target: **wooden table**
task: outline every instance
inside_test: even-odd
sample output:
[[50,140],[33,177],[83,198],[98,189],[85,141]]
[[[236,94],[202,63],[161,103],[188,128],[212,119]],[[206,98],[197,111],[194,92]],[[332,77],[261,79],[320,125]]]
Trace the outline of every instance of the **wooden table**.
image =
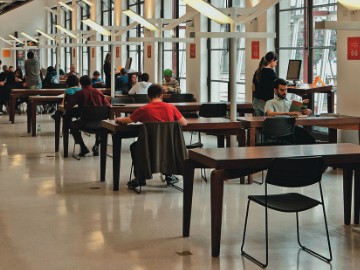
[[[355,117],[349,116],[339,115],[337,116],[323,116],[315,117],[317,116],[304,117],[296,118],[295,125],[310,126],[321,126],[329,128],[329,142],[333,143],[337,143],[337,129],[352,130],[360,130],[360,117]],[[241,127],[248,130],[248,136],[247,145],[252,146],[255,144],[255,139],[256,129],[260,129],[262,127],[264,120],[268,117],[264,116],[251,116],[247,117],[239,117],[237,120],[241,122]],[[360,139],[360,133],[359,135],[359,141]]]
[[[113,182],[113,190],[115,191],[119,190],[121,156],[121,149],[122,139],[125,138],[137,137],[139,129],[139,125],[124,125],[115,123],[115,120],[105,120],[101,122],[104,129],[101,139],[100,170],[100,181],[105,181],[106,167],[106,159],[107,143],[108,133],[111,133],[113,144]],[[235,122],[225,118],[197,118],[195,119],[187,119],[188,123],[187,126],[182,127],[184,131],[196,131],[218,133],[222,135],[227,132],[233,134],[238,134],[240,131],[240,123],[235,121]]]
[[[66,88],[61,88],[63,89],[12,89],[10,94],[9,103],[9,122],[10,120],[13,125],[15,121],[16,99],[22,96],[26,97],[39,95],[50,96],[54,96],[59,95],[64,93],[65,89]],[[98,88],[105,94],[110,94],[110,89],[108,88]]]
[[[115,115],[122,113],[131,113],[135,111],[137,109],[147,104],[138,104],[132,103],[130,104],[123,104],[119,106],[115,105],[111,106],[111,114],[112,118]],[[177,107],[179,111],[183,113],[190,112],[194,112],[199,111],[201,105],[204,104],[209,104],[209,102],[181,102],[177,103],[170,103]],[[246,102],[239,102],[238,101],[237,106],[238,116],[242,116],[246,113],[253,113],[253,110],[252,103]],[[230,106],[229,102],[227,102],[228,110],[230,110]]]
[[62,102],[63,98],[62,96],[30,96],[28,100],[27,117],[27,131],[28,133],[32,132],[32,136],[36,136],[36,120],[37,114],[36,109],[38,105],[53,103],[59,104]]
[[317,93],[325,93],[327,96],[327,107],[328,113],[334,113],[334,93],[333,86],[329,85],[321,86],[314,86],[311,84],[301,84],[303,85],[295,86],[287,86],[288,92],[289,93],[293,93],[297,95],[302,96],[306,95],[309,100],[309,109],[310,109],[314,111],[314,94]]
[[[353,171],[355,171],[354,202],[354,223],[359,224],[360,192],[360,146],[346,143],[344,144],[293,145],[285,146],[272,146],[221,148],[213,149],[208,148],[189,150],[189,159],[185,161],[184,175],[183,212],[183,237],[189,237],[190,233],[190,228],[194,175],[194,169],[199,167],[214,168],[211,174],[211,195],[210,199],[211,203],[211,248],[213,257],[218,257],[220,253],[222,214],[224,180],[242,176],[249,173],[252,170],[261,170],[268,167],[273,158],[295,157],[308,156],[323,156],[326,165],[343,168],[343,190],[344,212],[344,224],[350,224],[351,216],[352,184],[352,179]],[[243,198],[245,203],[247,198]]]

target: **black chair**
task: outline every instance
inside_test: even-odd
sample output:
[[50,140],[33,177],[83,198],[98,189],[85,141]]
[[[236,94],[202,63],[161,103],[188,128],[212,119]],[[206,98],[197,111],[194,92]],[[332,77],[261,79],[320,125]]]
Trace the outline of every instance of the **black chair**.
[[261,137],[262,137],[261,142],[256,144],[257,146],[266,145],[280,145],[295,144],[294,131],[296,118],[292,117],[270,117],[265,119],[263,124]]
[[294,136],[295,144],[316,144],[317,142],[316,138],[307,130],[305,128],[297,126],[295,126],[294,131]]
[[134,100],[134,103],[149,103],[148,95],[146,94],[136,94],[132,96]]
[[[323,157],[302,157],[298,158],[281,158],[273,159],[268,170],[265,183],[265,195],[252,195],[248,196],[248,201],[243,236],[243,240],[241,248],[242,255],[249,259],[261,267],[265,268],[268,264],[268,209],[288,213],[296,213],[297,240],[302,250],[327,262],[332,261],[332,254],[327,224],[321,181],[324,165]],[[299,213],[317,206],[322,205],[329,254],[329,258],[325,257],[301,244],[299,228]],[[250,202],[254,202],[265,207],[265,235],[266,259],[264,264],[253,256],[244,251],[247,224]],[[280,187],[293,188],[300,188],[312,185],[319,184],[319,200],[303,195],[304,191],[302,188],[300,193],[292,193],[268,194],[268,185],[272,185]]]
[[194,102],[195,99],[194,98],[193,94],[187,93],[183,93],[185,94],[171,94],[169,101],[170,103],[183,102]]
[[[83,132],[96,135],[96,139],[99,143],[102,129],[101,120],[109,119],[110,113],[110,106],[86,106],[81,108],[80,119],[72,122],[71,125],[74,128],[83,131]],[[74,155],[75,147],[75,143],[72,156],[80,161],[80,157]]]
[[[184,161],[187,157],[187,153],[183,136],[182,129],[178,122],[149,122],[143,124],[140,129],[137,142],[131,146],[135,177],[138,179],[151,179],[153,173],[161,173],[165,175],[169,175],[174,174],[179,175],[183,175],[183,165]],[[175,188],[182,191],[180,187],[173,185]],[[135,189],[136,192],[141,193],[141,185],[139,191]]]
[[[227,113],[227,105],[224,103],[209,103],[205,104],[201,104],[199,110],[199,117],[211,118],[212,117],[226,117]],[[194,143],[192,143],[192,135],[194,134],[191,134],[190,144],[186,146],[187,148],[188,149],[201,148],[203,147],[203,143],[201,141],[201,134],[202,133],[198,132],[198,141]],[[201,173],[204,180],[207,181],[206,172],[205,174],[205,169],[202,169]],[[209,133],[208,133],[208,135],[214,135]]]

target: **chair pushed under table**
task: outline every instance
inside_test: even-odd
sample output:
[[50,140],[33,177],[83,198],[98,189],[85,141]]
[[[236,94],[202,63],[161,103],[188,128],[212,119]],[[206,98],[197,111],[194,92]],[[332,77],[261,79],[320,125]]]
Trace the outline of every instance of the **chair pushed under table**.
[[[322,157],[302,157],[298,158],[277,158],[272,160],[265,181],[265,195],[252,195],[248,196],[248,201],[243,236],[243,240],[241,248],[242,255],[263,268],[267,266],[269,254],[268,250],[269,246],[268,231],[268,209],[286,213],[296,213],[296,218],[297,240],[301,249],[318,258],[327,262],[332,261],[332,254],[325,209],[321,184],[321,180],[324,169],[324,162]],[[303,245],[300,240],[299,213],[320,205],[322,207],[329,254],[328,258]],[[246,237],[248,216],[251,201],[265,207],[265,245],[266,253],[265,264],[247,252],[244,249]],[[293,188],[300,188],[316,184],[319,186],[319,199],[315,199],[311,197],[304,195],[304,190],[302,189],[301,193],[292,193],[268,194],[268,185],[272,185],[280,187]]]

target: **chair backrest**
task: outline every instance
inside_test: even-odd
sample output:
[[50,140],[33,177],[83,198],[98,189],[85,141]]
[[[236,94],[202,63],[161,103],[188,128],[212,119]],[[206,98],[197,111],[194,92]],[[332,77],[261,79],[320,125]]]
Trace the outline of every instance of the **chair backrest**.
[[135,173],[136,177],[142,177],[150,180],[152,174],[160,172],[164,174],[183,174],[183,165],[184,161],[187,157],[187,152],[183,136],[182,129],[178,122],[150,122],[148,123],[144,123],[140,130],[136,147],[136,160],[134,160],[136,172]]
[[133,94],[134,103],[149,103],[148,95],[146,94],[135,94],[134,96]]
[[193,102],[194,100],[194,98],[193,94],[187,93],[183,93],[185,94],[171,94],[169,101],[170,103],[181,102]]
[[114,97],[111,99],[111,103],[112,105],[116,105],[125,104],[134,103],[134,101],[133,97],[129,96],[121,96],[119,97]]
[[295,118],[293,117],[269,117],[264,120],[262,131],[263,138],[263,142],[275,142],[279,144],[294,144],[294,136]]
[[295,144],[315,144],[317,143],[316,139],[309,131],[302,127],[296,126],[295,125],[294,134],[295,140]]
[[268,170],[266,177],[266,183],[268,184],[285,187],[302,187],[311,185],[316,183],[320,181],[324,170],[324,161],[322,157],[316,156],[314,157],[305,157],[283,158],[277,158],[273,159]]
[[80,120],[82,121],[93,122],[97,122],[103,120],[108,119],[110,115],[110,107],[108,106],[85,106],[81,108]]
[[202,117],[226,117],[227,111],[227,104],[225,103],[210,103],[206,104],[205,102],[205,104],[201,104],[199,110],[199,116]]

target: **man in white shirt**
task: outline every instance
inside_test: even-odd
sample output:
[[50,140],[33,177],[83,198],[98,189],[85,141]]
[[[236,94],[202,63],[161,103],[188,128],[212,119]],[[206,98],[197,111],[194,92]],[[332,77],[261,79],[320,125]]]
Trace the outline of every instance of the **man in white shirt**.
[[149,75],[146,73],[144,73],[140,75],[140,79],[141,81],[136,83],[129,91],[128,93],[129,95],[140,94],[147,94],[148,92],[148,90],[149,86],[153,83],[148,82],[149,80]]
[[[290,111],[291,103],[292,105],[292,100],[288,100],[286,99],[287,91],[287,84],[285,80],[280,78],[274,80],[273,84],[275,96],[273,99],[267,101],[265,105],[264,111],[267,116],[284,115],[290,115],[294,116],[305,115],[309,115],[313,112],[309,109],[303,108],[301,108],[301,111]],[[302,103],[308,103],[309,101],[308,99],[304,99]]]

